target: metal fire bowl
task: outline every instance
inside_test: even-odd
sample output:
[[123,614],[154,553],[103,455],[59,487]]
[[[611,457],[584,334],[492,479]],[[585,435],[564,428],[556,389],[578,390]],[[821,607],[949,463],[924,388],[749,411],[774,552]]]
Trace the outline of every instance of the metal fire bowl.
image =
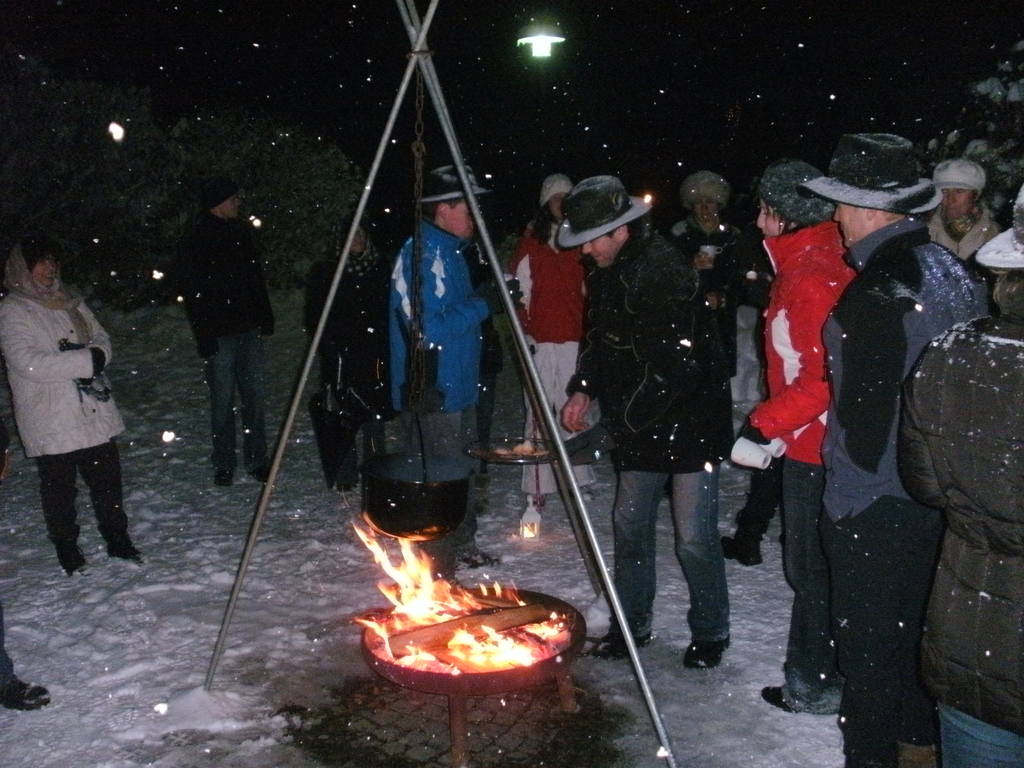
[[521,600],[529,604],[538,603],[554,612],[564,615],[569,625],[570,642],[561,652],[526,667],[516,667],[486,672],[465,672],[458,674],[441,673],[404,667],[378,657],[369,646],[374,634],[369,628],[364,630],[362,641],[363,654],[369,666],[378,674],[397,685],[421,692],[450,696],[484,696],[511,692],[535,685],[562,673],[566,673],[585,640],[586,626],[584,618],[574,607],[563,601],[545,594],[519,590],[518,594]]

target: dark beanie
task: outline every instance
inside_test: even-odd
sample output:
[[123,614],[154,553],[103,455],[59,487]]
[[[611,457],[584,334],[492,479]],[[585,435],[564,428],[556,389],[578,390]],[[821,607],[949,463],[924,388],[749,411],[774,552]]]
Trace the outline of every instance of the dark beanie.
[[761,177],[757,192],[758,198],[782,219],[800,226],[807,226],[820,223],[831,218],[835,207],[831,202],[819,197],[810,197],[801,195],[797,188],[800,184],[823,176],[822,172],[813,166],[803,161],[794,159],[781,159],[768,166]]
[[35,265],[44,259],[49,258],[59,262],[62,258],[62,247],[52,238],[45,235],[27,235],[21,239],[19,245],[27,268],[31,271]]
[[238,193],[239,189],[238,185],[229,178],[221,176],[208,178],[203,184],[201,191],[201,206],[203,210],[208,210],[215,207],[232,196]]

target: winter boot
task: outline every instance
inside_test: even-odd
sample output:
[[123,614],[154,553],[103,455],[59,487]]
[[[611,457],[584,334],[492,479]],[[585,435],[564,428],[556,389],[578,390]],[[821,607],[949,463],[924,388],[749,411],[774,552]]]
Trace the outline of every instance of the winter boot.
[[761,555],[758,541],[738,536],[720,538],[723,554],[726,559],[735,560],[742,565],[749,566],[760,564],[763,560]]
[[143,562],[141,554],[134,546],[127,532],[110,537],[108,541],[107,546],[107,552],[109,557],[114,557],[133,561],[140,564]]
[[69,576],[86,565],[86,561],[76,541],[62,540],[54,542],[58,559],[62,567]]
[[685,667],[706,669],[718,667],[724,652],[729,646],[731,638],[727,637],[717,641],[692,641],[684,654],[683,662]]
[[16,678],[12,678],[7,684],[0,689],[0,705],[8,709],[23,710],[34,710],[46,706],[50,701],[49,692],[44,686],[26,683]]
[[760,537],[745,536],[741,532],[732,537],[721,537],[721,543],[724,556],[728,559],[732,559],[745,566],[760,565],[763,561],[760,549]]

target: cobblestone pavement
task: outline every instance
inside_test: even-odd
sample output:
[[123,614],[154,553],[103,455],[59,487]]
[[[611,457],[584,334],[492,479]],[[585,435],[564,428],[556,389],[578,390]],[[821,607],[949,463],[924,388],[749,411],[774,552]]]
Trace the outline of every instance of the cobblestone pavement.
[[[378,678],[349,680],[337,693],[337,706],[321,709],[297,709],[288,712],[296,745],[310,752],[322,765],[362,768],[451,768],[447,697],[408,690]],[[468,700],[467,713],[469,765],[473,768],[498,768],[528,766],[607,768],[621,765],[621,755],[613,742],[629,721],[624,712],[609,710],[598,697],[577,688],[578,713],[562,713],[555,684],[551,683],[511,694],[472,698]]]

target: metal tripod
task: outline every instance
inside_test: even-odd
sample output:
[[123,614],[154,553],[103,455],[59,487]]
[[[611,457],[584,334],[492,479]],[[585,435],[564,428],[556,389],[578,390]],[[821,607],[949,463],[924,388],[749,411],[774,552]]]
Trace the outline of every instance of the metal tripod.
[[[440,0],[431,0],[424,16],[420,17],[414,0],[395,0],[412,47],[408,61],[352,220],[333,279],[274,452],[268,479],[263,488],[250,528],[204,683],[204,689],[210,690],[222,654],[233,613],[270,499],[306,383],[359,226],[385,151],[414,72],[419,69],[443,131],[484,251],[497,285],[504,286],[503,272],[466,170],[466,166],[432,60],[432,53],[426,46],[427,34]],[[546,398],[510,295],[502,289],[501,300],[510,321],[518,360],[524,371],[528,393],[547,438],[555,450],[554,470],[573,530],[596,595],[602,587],[619,627],[629,626],[605,562],[550,405]],[[658,754],[673,768],[677,765],[670,741],[630,632],[626,630],[623,635],[632,666],[661,746]]]

